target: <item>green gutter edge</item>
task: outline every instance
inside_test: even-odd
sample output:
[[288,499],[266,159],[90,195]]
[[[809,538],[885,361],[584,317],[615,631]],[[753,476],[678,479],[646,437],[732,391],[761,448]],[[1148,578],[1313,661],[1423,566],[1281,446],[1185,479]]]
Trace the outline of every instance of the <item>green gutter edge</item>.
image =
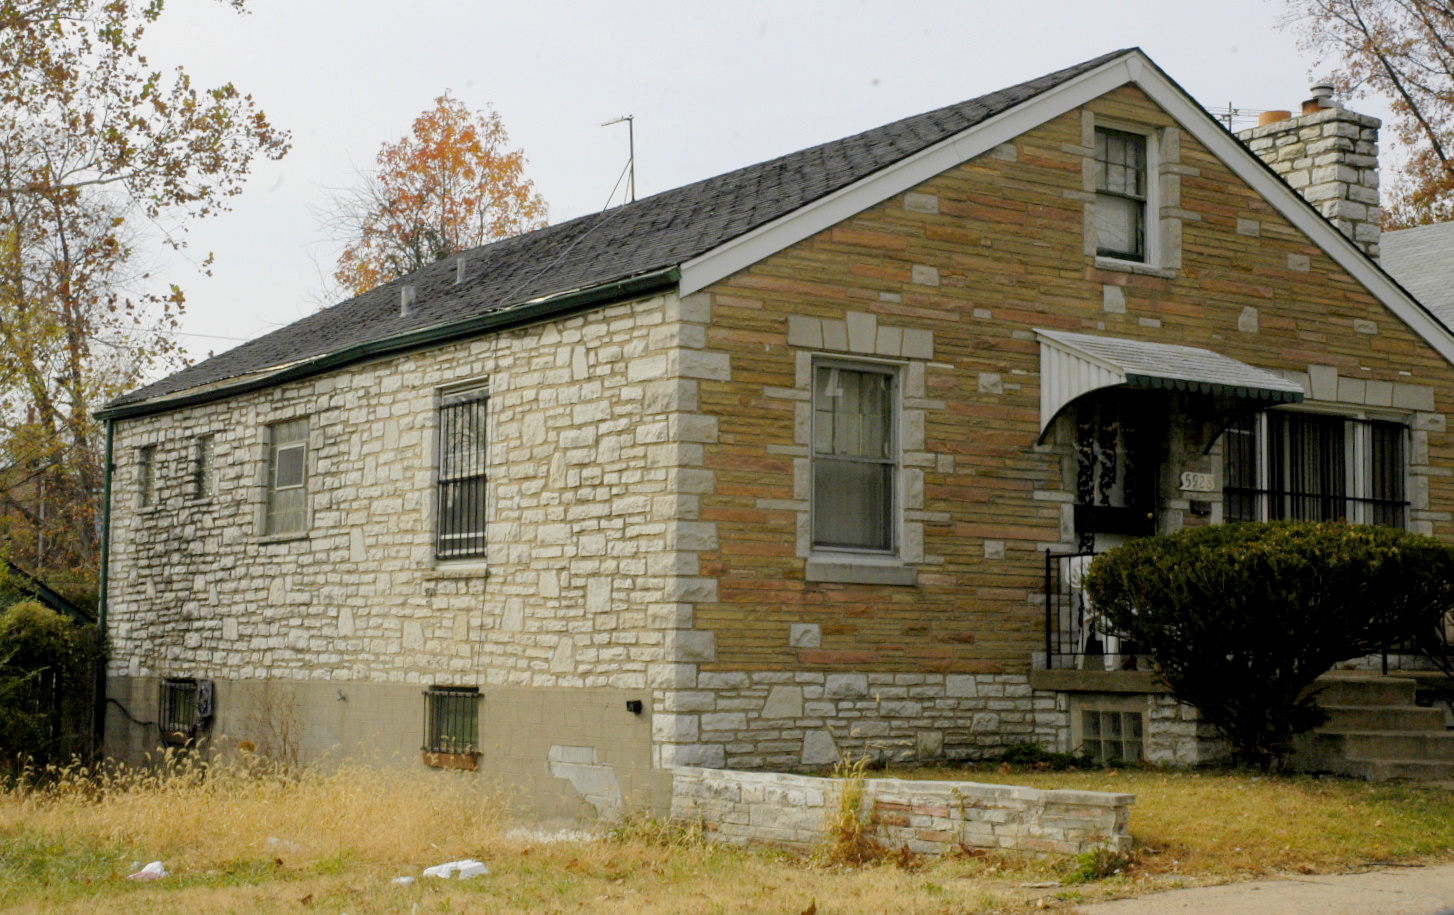
[[458,340],[563,316],[674,288],[680,282],[680,268],[675,266],[614,282],[572,291],[459,321],[368,342],[318,356],[261,378],[178,397],[102,409],[94,414],[97,419],[108,421],[150,415],[213,402],[315,376],[356,363],[435,347]]
[[101,532],[101,547],[96,627],[103,651],[97,663],[95,690],[95,707],[93,715],[93,751],[99,756],[105,744],[105,716],[107,701],[107,686],[106,677],[108,665],[107,648],[109,641],[107,633],[108,579],[111,536],[111,508],[113,491],[114,449],[114,422],[106,417],[103,468],[103,498]]

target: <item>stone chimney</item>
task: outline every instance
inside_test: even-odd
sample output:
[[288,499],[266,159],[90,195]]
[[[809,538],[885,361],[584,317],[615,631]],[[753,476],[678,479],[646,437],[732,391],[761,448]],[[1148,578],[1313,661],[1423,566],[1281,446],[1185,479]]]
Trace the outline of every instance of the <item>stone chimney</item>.
[[1239,132],[1237,136],[1339,229],[1375,260],[1379,256],[1380,215],[1377,136],[1381,120],[1351,111],[1334,99],[1334,87],[1325,84],[1312,87],[1310,100],[1303,102],[1300,116],[1287,111],[1264,112],[1258,127]]

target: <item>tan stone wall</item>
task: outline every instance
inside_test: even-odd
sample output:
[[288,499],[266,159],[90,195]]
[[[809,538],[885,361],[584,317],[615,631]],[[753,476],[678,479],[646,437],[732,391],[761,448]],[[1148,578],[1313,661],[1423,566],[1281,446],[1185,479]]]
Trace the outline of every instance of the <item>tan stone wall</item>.
[[[1042,550],[1068,547],[1069,443],[1064,423],[1045,445],[1036,443],[1040,413],[1037,327],[1203,347],[1305,380],[1314,399],[1363,406],[1376,386],[1382,403],[1410,421],[1414,444],[1416,528],[1451,537],[1449,478],[1427,470],[1454,457],[1442,418],[1451,397],[1449,365],[1136,89],[1124,89],[1036,129],[1010,143],[712,286],[711,348],[731,357],[732,378],[703,385],[702,408],[718,418],[721,441],[706,452],[715,488],[702,498],[703,519],[715,524],[720,549],[702,553],[702,567],[719,580],[720,601],[697,606],[698,625],[717,634],[716,670],[857,670],[995,674],[1027,670],[1041,637]],[[904,366],[904,519],[922,527],[922,545],[906,537],[904,558],[918,567],[917,587],[807,582],[802,540],[808,506],[801,478],[809,451],[802,429],[809,403],[804,366],[814,352],[882,359]],[[1176,138],[1175,193],[1162,193],[1162,213],[1174,215],[1182,267],[1162,270],[1112,269],[1085,251],[1086,126],[1099,118],[1142,124]],[[823,327],[873,325],[862,345],[797,330],[807,318]],[[881,347],[886,335],[906,340],[915,333],[932,333],[932,347],[896,356]],[[1185,469],[1221,471],[1216,451],[1182,454]],[[793,626],[816,626],[817,645],[794,644]]]
[[[644,698],[641,692],[629,690],[500,687],[481,690],[479,777],[501,788],[522,818],[534,821],[583,821],[633,810],[666,813],[670,803],[670,774],[653,768],[650,712],[637,716],[626,709],[626,700]],[[216,680],[216,718],[205,739],[210,751],[227,755],[243,744],[270,757],[325,764],[349,760],[425,770],[422,754],[423,689],[415,685],[346,680],[322,681],[281,680],[247,681]],[[159,677],[109,678],[108,754],[133,765],[157,758],[161,745],[155,723],[159,712]]]
[[[1043,647],[1043,551],[1074,549],[1075,463],[1071,420],[1063,417],[1039,443],[1039,327],[1203,347],[1302,381],[1313,404],[1379,411],[1409,424],[1411,528],[1451,539],[1451,442],[1444,422],[1453,394],[1449,364],[1138,90],[1115,92],[711,286],[708,349],[729,359],[731,377],[702,382],[699,409],[717,420],[719,439],[705,449],[701,519],[719,546],[698,550],[701,571],[717,580],[719,600],[696,603],[697,626],[715,635],[716,658],[680,678],[681,734],[694,736],[698,759],[731,766],[819,761],[825,747],[886,756],[982,755],[1020,739],[1071,750],[1067,702],[1029,689],[1027,673]],[[912,584],[837,583],[815,578],[809,538],[811,367],[815,355],[873,360],[899,367],[901,551]],[[1161,158],[1154,219],[1162,260],[1148,267],[1118,264],[1094,255],[1093,141],[1096,124],[1141,127],[1155,135]],[[1183,470],[1222,476],[1220,445],[1203,454],[1208,414],[1171,416],[1159,522],[1162,531],[1221,519],[1220,493],[1189,497],[1174,484]],[[786,722],[769,713],[776,677],[785,677],[805,692],[802,714]],[[832,697],[827,682],[858,673],[882,685],[858,697]],[[1151,725],[1174,743],[1188,727],[1162,714]],[[948,695],[949,680],[974,684],[975,697]],[[1210,517],[1193,517],[1192,498],[1212,502]],[[1199,751],[1179,744],[1172,756],[1191,758]],[[897,674],[923,681],[895,685]]]

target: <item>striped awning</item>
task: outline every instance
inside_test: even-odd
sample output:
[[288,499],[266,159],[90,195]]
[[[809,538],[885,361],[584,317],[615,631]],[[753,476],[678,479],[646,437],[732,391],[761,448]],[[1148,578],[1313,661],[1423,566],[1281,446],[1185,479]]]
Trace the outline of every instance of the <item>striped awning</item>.
[[1041,435],[1065,407],[1091,391],[1112,387],[1151,388],[1201,393],[1268,403],[1297,403],[1306,397],[1302,386],[1277,374],[1202,348],[1037,329],[1041,355]]

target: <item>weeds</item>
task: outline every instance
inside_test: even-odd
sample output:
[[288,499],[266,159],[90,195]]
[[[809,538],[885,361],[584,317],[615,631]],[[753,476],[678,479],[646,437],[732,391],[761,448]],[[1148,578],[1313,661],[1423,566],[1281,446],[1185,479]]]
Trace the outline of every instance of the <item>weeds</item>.
[[1073,866],[1061,881],[1066,884],[1089,883],[1121,875],[1127,871],[1132,863],[1129,857],[1106,847],[1100,846],[1082,853],[1073,859]]
[[838,805],[829,809],[826,819],[823,840],[812,856],[813,862],[826,867],[856,866],[881,861],[886,855],[886,850],[874,835],[872,815],[864,812],[865,784],[870,762],[869,756],[865,755],[855,760],[845,755],[834,767],[832,776],[838,788]]

